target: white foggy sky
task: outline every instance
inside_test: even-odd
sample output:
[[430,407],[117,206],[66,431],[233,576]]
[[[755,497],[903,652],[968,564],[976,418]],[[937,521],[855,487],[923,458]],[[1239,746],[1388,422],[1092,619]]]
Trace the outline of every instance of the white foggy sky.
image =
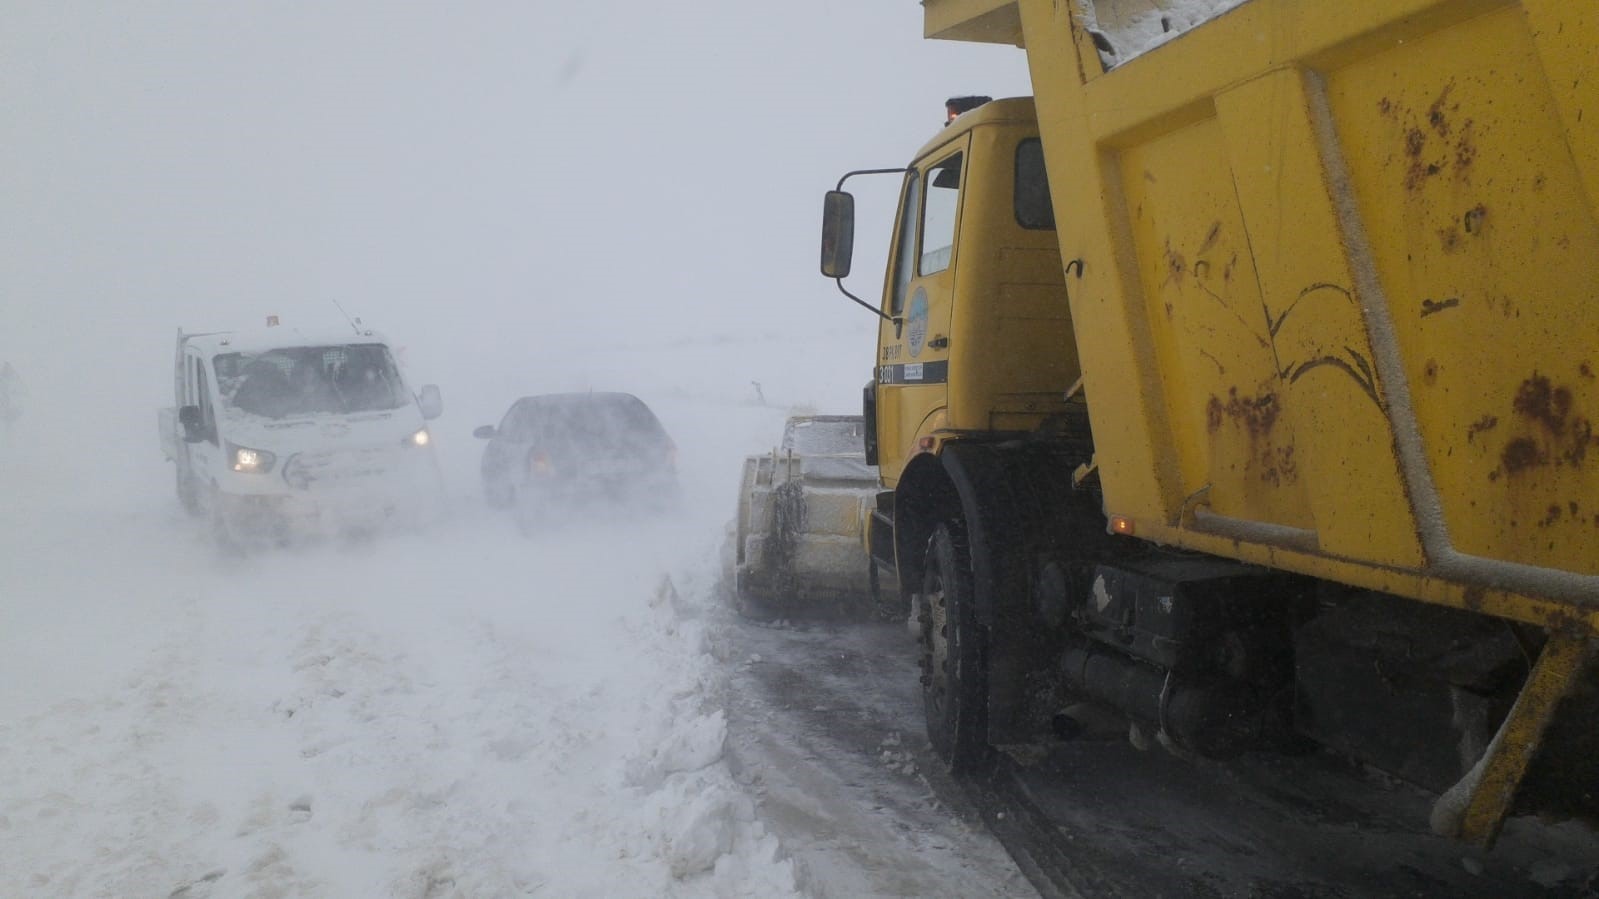
[[[0,42],[4,166],[0,166],[0,358],[15,359],[36,394],[56,378],[60,342],[112,364],[138,365],[120,380],[162,403],[172,330],[256,325],[269,311],[301,323],[337,322],[331,299],[427,358],[443,348],[536,349],[551,331],[603,340],[798,326],[856,326],[869,347],[871,321],[815,273],[820,196],[848,168],[900,163],[936,129],[945,95],[1026,93],[1026,67],[1020,50],[921,40],[920,6],[912,2],[821,2],[786,5],[710,0],[687,5],[605,0],[582,3],[4,2]],[[876,290],[885,231],[863,222],[856,290]]]

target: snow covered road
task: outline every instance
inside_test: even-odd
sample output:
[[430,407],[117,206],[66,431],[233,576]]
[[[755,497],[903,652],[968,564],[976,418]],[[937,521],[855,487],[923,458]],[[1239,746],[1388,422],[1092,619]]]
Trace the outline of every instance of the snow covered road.
[[[0,585],[17,615],[6,629],[7,646],[41,633],[17,621],[81,622],[96,641],[54,661],[59,677],[28,691],[30,654],[7,653],[8,712],[0,729],[0,880],[27,895],[361,895],[779,895],[793,878],[720,761],[725,718],[707,703],[713,660],[702,652],[700,626],[684,619],[661,580],[675,570],[685,592],[705,586],[693,570],[695,541],[670,523],[579,531],[524,541],[501,519],[471,516],[424,536],[231,560],[212,558],[198,537],[173,543],[175,522],[157,513],[120,523],[111,533],[117,556],[67,566],[9,567]],[[26,559],[85,543],[45,533]]]
[[[905,793],[889,765],[811,783],[831,819],[780,843],[768,789],[798,736],[764,732],[732,774],[728,711],[748,654],[719,589],[721,540],[733,506],[738,461],[778,434],[787,408],[675,397],[656,405],[677,440],[689,507],[677,519],[592,521],[528,539],[476,498],[476,441],[441,439],[455,514],[426,533],[225,557],[179,509],[158,459],[90,481],[80,477],[97,463],[91,443],[12,440],[0,458],[0,870],[0,895],[26,897],[784,896],[897,895],[895,883],[939,884],[939,873],[960,869],[962,887],[991,880],[1006,895],[1027,889],[991,838],[935,808],[910,809],[906,824],[881,809],[882,791]],[[739,697],[745,727],[790,727],[789,715],[759,715],[759,698]],[[884,844],[818,854],[815,845],[881,837]],[[492,415],[459,408],[445,438]],[[145,419],[137,409],[127,414],[129,431]]]

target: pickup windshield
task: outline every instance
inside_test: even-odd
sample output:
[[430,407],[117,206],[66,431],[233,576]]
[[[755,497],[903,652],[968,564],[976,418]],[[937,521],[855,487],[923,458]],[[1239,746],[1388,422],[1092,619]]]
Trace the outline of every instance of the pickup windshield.
[[404,405],[410,400],[387,347],[378,343],[271,349],[260,353],[242,352],[218,355],[214,361],[217,384],[226,408],[273,419],[305,415],[390,410]]

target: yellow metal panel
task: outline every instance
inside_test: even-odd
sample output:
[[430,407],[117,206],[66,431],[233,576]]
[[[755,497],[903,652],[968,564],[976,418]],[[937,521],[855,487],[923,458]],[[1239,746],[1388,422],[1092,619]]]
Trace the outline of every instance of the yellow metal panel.
[[933,385],[888,387],[879,384],[877,413],[880,421],[879,474],[884,486],[891,489],[896,486],[906,464],[918,453],[917,440],[919,436],[931,433],[934,420],[942,420],[947,396],[944,384]]
[[1205,489],[1205,501],[1216,514],[1297,528],[1311,526],[1293,427],[1285,416],[1285,399],[1221,128],[1212,117],[1124,150],[1120,155],[1120,184],[1138,265],[1161,384],[1161,414],[1168,423],[1175,441],[1165,450],[1178,458],[1185,497]]
[[1233,166],[1231,175],[1250,233],[1273,237],[1254,242],[1253,254],[1286,415],[1299,438],[1294,442],[1299,479],[1310,500],[1319,547],[1323,552],[1393,565],[1420,566],[1424,559],[1367,334],[1367,325],[1327,180],[1324,159],[1314,129],[1302,74],[1285,68],[1218,95],[1217,102]]
[[[1108,76],[1088,81],[1081,89],[1087,136],[1112,144],[1140,140],[1148,129],[1163,130],[1166,122],[1186,109],[1209,106],[1215,94],[1277,68],[1303,63],[1318,67],[1332,64],[1341,56],[1365,56],[1387,47],[1398,47],[1440,28],[1506,5],[1510,0],[1344,0],[1334,3],[1323,0],[1253,0],[1115,69]],[[1021,0],[1024,16],[1033,14],[1031,7],[1056,5],[1054,0]],[[1060,3],[1057,16],[1065,17],[1068,4]],[[1053,68],[1069,60],[1051,59]],[[1041,87],[1034,77],[1035,93]]]
[[1019,44],[1021,40],[1020,23],[1014,0],[924,0],[924,36],[932,38],[979,42]]
[[1567,138],[1566,142],[1585,186],[1589,209],[1599,206],[1599,66],[1595,63],[1599,48],[1599,3],[1565,0],[1523,0],[1532,38],[1545,71]]
[[[961,232],[982,235],[981,241],[965,241],[956,276],[950,355],[949,426],[963,430],[1031,430],[1064,407],[1064,390],[1080,376],[1056,238],[1053,230],[1027,230],[1017,224],[1014,200],[1015,159],[1020,141],[1037,137],[1036,125],[1031,117],[973,130],[961,214]],[[1012,413],[996,419],[995,412]]]
[[1160,401],[1163,393],[1136,261],[1129,248],[1116,245],[1106,224],[1123,234],[1130,232],[1115,161],[1086,138],[1091,132],[1084,103],[1078,49],[1087,46],[1085,62],[1099,69],[1091,45],[1082,45],[1066,8],[1046,1],[1020,4],[1045,154],[1063,261],[1082,260],[1081,276],[1068,275],[1066,280],[1107,507],[1118,512],[1172,521],[1179,513],[1186,495],[1175,455],[1163,451],[1175,442]]
[[1599,339],[1599,232],[1521,9],[1507,7],[1327,73],[1328,93],[1409,385],[1419,435],[1450,544],[1466,555],[1592,575],[1599,572]]

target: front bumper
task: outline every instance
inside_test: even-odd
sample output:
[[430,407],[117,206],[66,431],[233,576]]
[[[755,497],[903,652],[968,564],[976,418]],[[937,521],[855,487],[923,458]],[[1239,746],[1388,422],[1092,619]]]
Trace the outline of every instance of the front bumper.
[[424,524],[443,511],[442,479],[432,452],[418,449],[397,453],[299,453],[284,461],[280,469],[262,476],[236,475],[219,496],[222,520],[233,538],[250,542],[285,541]]

